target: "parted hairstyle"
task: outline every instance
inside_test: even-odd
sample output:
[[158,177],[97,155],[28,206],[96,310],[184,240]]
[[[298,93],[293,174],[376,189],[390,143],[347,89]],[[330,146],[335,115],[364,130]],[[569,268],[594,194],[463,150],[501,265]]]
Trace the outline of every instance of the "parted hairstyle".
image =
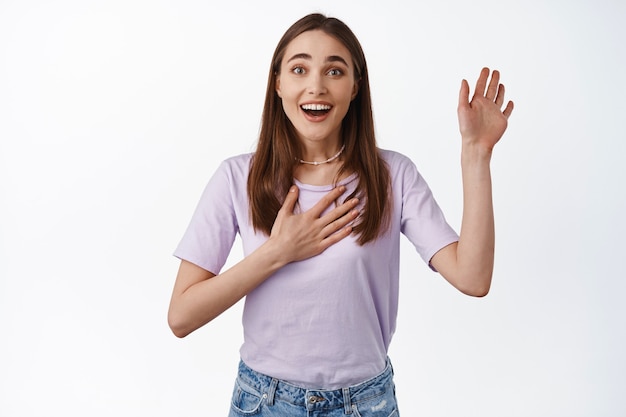
[[340,168],[335,181],[345,172],[358,174],[358,184],[355,191],[346,200],[357,196],[364,204],[358,223],[353,226],[353,232],[359,236],[357,241],[361,245],[373,240],[386,231],[390,213],[390,174],[386,164],[380,155],[376,142],[367,67],[365,57],[360,43],[349,27],[339,20],[319,14],[310,14],[300,19],[288,29],[278,43],[271,62],[258,144],[252,159],[247,185],[251,220],[255,229],[270,234],[275,220],[289,189],[293,184],[293,173],[297,163],[296,155],[302,155],[295,129],[283,110],[281,100],[276,91],[276,79],[279,74],[287,45],[300,34],[313,30],[320,30],[341,42],[351,53],[356,79],[359,84],[358,93],[351,103],[342,123],[341,134],[345,148]]

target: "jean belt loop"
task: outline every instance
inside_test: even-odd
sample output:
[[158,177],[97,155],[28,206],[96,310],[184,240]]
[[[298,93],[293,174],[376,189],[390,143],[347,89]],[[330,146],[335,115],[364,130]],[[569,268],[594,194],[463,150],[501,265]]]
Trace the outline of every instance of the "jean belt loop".
[[272,378],[271,383],[270,383],[267,395],[268,395],[267,400],[269,406],[273,406],[274,404],[274,398],[278,383],[278,379],[274,378]]
[[350,389],[348,388],[344,388],[342,389],[343,393],[344,406],[345,414],[349,415],[352,414],[352,408],[350,394]]

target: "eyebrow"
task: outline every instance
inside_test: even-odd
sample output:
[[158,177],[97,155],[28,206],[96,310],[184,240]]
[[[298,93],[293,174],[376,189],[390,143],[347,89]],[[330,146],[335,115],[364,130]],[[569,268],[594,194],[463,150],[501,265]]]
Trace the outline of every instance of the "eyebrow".
[[[325,62],[340,62],[344,64],[347,68],[349,66],[345,59],[340,56],[336,55],[327,56]],[[296,59],[300,59],[311,60],[312,58],[313,57],[309,54],[305,53],[299,53],[294,55],[286,62],[290,62]]]

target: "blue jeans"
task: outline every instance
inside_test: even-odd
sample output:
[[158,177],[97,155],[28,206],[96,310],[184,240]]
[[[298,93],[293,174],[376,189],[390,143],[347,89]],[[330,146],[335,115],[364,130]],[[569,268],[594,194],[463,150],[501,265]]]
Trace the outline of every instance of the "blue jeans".
[[371,379],[347,388],[332,390],[312,390],[295,386],[289,383],[254,371],[241,361],[239,365],[239,370],[233,393],[229,417],[253,416],[262,417],[338,417],[342,416],[359,417],[399,417],[394,385],[393,380],[393,370],[389,360],[382,373]]

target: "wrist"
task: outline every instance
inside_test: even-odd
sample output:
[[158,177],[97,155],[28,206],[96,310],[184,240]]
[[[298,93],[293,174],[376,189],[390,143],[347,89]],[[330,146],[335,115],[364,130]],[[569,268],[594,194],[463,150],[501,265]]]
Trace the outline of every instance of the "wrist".
[[268,270],[272,273],[283,267],[291,261],[285,257],[285,252],[277,242],[275,238],[271,237],[255,251],[255,253]]
[[472,163],[485,163],[489,164],[492,154],[493,149],[481,145],[476,143],[469,143],[463,142],[461,152],[461,160],[462,164]]

